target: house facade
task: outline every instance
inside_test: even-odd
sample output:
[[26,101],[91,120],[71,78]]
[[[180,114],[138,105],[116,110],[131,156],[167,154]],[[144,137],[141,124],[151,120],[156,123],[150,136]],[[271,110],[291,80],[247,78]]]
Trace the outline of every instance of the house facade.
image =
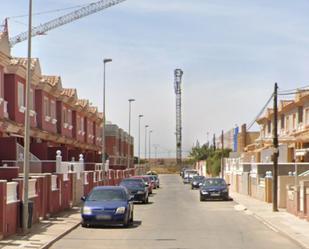
[[[78,160],[80,154],[84,155],[85,162],[93,163],[101,162],[102,140],[102,129],[104,114],[99,112],[97,107],[91,105],[89,100],[78,98],[77,89],[64,88],[60,76],[44,75],[42,73],[39,59],[32,59],[31,64],[30,109],[30,151],[36,160],[55,160],[56,150],[60,150],[63,160]],[[12,57],[8,40],[7,34],[0,33],[0,159],[2,162],[8,160],[17,160],[22,158],[25,114],[26,106],[26,81],[27,59]],[[124,149],[125,141],[120,139],[120,133],[118,127],[115,132],[117,135],[111,150],[109,141],[106,145],[106,150],[111,157],[115,157],[113,163],[115,166],[120,165],[127,165],[119,159],[120,154],[124,159],[127,156]],[[51,168],[48,166],[48,173]]]

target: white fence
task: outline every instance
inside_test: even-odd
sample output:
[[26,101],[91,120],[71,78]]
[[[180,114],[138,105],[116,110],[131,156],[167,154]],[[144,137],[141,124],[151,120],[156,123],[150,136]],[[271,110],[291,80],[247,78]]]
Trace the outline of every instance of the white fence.
[[17,189],[18,183],[16,182],[8,182],[7,185],[7,204],[14,203],[18,201],[17,196]]

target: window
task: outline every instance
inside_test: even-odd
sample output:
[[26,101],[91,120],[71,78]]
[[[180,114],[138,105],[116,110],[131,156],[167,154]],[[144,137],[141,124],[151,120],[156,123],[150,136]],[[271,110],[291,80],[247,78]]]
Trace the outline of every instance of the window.
[[20,82],[18,82],[18,107],[25,106],[24,97],[24,84]]
[[0,67],[0,97],[3,97],[3,92],[4,78],[4,74],[2,69]]
[[80,122],[80,129],[83,133],[84,131],[84,119],[85,118],[81,117]]
[[67,123],[67,110],[64,106],[62,113],[63,123]]
[[50,114],[53,119],[57,118],[56,117],[56,105],[55,101],[51,101],[50,110]]
[[281,115],[281,129],[284,129],[285,125],[285,116],[283,115]]
[[289,122],[289,116],[287,116],[286,119],[286,130],[289,131],[290,129],[290,122],[289,124],[290,120]]
[[30,93],[30,98],[29,99],[30,103],[29,104],[30,110],[34,110],[34,92],[31,88]]
[[50,116],[49,103],[49,99],[46,97],[44,97],[44,110],[45,116]]
[[302,123],[303,121],[303,107],[301,106],[299,107],[298,108],[298,123]]
[[268,133],[271,133],[271,121],[269,120],[267,125],[268,131]]
[[70,109],[68,109],[68,122],[71,126],[72,124],[72,113]]
[[309,108],[305,109],[305,119],[307,126],[309,123]]
[[292,122],[293,130],[296,129],[296,114],[293,114],[292,118]]

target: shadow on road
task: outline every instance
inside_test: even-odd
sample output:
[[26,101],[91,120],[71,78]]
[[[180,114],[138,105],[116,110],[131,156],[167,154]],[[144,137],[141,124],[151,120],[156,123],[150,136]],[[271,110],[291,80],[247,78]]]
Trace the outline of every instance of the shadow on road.
[[118,224],[120,225],[91,225],[85,229],[114,229],[133,229],[138,228],[141,224],[142,226],[142,221],[138,220],[134,220],[132,225],[128,227],[123,227],[125,226]]

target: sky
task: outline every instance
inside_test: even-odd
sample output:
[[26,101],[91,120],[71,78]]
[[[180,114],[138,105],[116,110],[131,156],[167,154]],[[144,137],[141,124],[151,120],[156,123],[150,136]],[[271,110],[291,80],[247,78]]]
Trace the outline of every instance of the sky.
[[[106,118],[124,129],[128,130],[129,97],[137,100],[132,104],[131,134],[135,137],[135,151],[137,155],[138,141],[138,115],[143,114],[141,121],[141,156],[144,156],[145,124],[149,125],[153,132],[151,136],[151,151],[154,158],[154,145],[158,146],[157,157],[174,156],[176,147],[175,134],[176,121],[174,85],[174,69],[181,68],[184,72],[182,85],[183,135],[183,151],[187,153],[195,142],[206,143],[207,133],[220,135],[221,130],[229,130],[238,125],[251,122],[271,95],[274,83],[278,81],[279,89],[291,89],[308,85],[309,63],[309,17],[308,13],[309,2],[305,0],[290,1],[286,0],[191,0],[128,0],[120,4],[53,30],[44,35],[33,39],[33,57],[39,57],[43,74],[48,75],[61,75],[63,87],[70,88],[77,88],[79,98],[87,98],[102,111],[103,81],[103,58],[112,58],[113,62],[108,64],[106,69]],[[0,18],[9,17],[9,31],[11,37],[27,29],[27,17],[16,17],[27,13],[28,1],[1,0]],[[91,3],[91,0],[32,0],[35,13]],[[33,22],[34,26],[65,14],[73,10],[67,10],[41,15],[34,15]],[[15,45],[12,51],[12,56],[27,57],[26,42]]]

